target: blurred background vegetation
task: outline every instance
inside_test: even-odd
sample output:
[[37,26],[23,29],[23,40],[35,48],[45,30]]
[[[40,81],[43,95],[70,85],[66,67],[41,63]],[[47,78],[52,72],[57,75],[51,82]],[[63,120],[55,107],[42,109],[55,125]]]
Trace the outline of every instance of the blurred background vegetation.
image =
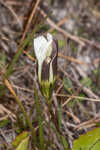
[[[99,150],[100,144],[100,135],[97,134],[100,132],[100,66],[100,0],[22,0],[19,1],[15,0],[0,0],[0,149],[5,150],[5,149],[10,150],[14,149],[19,150],[65,150],[69,149],[76,150],[84,149],[89,150]],[[58,66],[57,79],[51,100],[50,105],[47,104],[45,99],[41,94],[36,75],[36,59],[34,53],[33,39],[40,35],[46,35],[49,31],[58,42]]]

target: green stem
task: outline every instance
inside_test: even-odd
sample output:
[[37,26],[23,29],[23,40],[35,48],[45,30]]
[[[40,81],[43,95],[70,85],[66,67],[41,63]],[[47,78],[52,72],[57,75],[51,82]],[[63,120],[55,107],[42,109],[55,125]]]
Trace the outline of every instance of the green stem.
[[[49,111],[49,115],[50,113],[49,117],[51,114],[51,116],[50,120],[54,123],[58,132],[60,132],[58,121],[58,116],[57,115],[58,113],[54,115],[53,111],[52,110],[52,103],[51,98],[47,100],[47,104]],[[58,112],[57,109],[56,111]]]
[[39,130],[39,134],[40,146],[40,150],[45,150],[45,141],[43,127],[43,120],[41,114],[42,113],[41,110],[39,102],[38,92],[36,88],[34,88],[35,98],[36,105],[38,117]]

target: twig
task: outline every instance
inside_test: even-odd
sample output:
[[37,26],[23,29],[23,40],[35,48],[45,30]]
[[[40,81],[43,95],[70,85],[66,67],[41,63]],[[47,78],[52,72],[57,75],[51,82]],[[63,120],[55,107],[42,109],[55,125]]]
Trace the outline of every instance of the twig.
[[[40,2],[40,0],[37,0],[37,1],[34,7],[33,8],[32,12],[30,16],[26,25],[25,30],[20,41],[20,43],[23,41],[29,28],[33,17]],[[34,3],[34,2],[33,1],[33,3]]]
[[77,117],[72,113],[68,111],[65,111],[68,115],[72,117],[75,122],[76,123],[80,123],[80,121],[78,117]]
[[[61,28],[59,27],[48,17],[46,21],[48,22],[50,26],[54,28],[58,31],[62,33],[64,36],[73,40],[79,44],[82,44],[80,45],[85,46],[85,43],[78,38],[80,37],[74,36],[72,35]],[[43,10],[38,7],[38,9],[40,10],[41,16],[42,14],[45,18],[46,14]]]
[[73,96],[69,95],[66,95],[68,94],[64,95],[66,94],[55,94],[56,96],[63,97],[68,97],[72,99],[74,98],[77,99],[87,100],[96,102],[100,102],[100,99],[96,99],[92,98],[83,97],[72,95]]
[[82,37],[80,37],[81,40],[88,44],[97,48],[98,49],[100,49],[100,43],[93,41],[91,41]]
[[96,123],[99,123],[100,121],[100,116],[97,116],[97,117],[87,121],[81,123],[74,128],[79,130],[85,127],[86,126],[88,126],[92,124],[92,128],[94,124],[95,127]]
[[[69,103],[70,100],[71,102],[72,98],[73,97],[69,97],[62,105],[62,107],[63,107]],[[56,95],[58,95],[57,93]]]
[[[57,25],[49,18],[48,17],[47,21],[52,28],[53,26],[53,29],[55,29],[60,32],[65,36],[68,38],[69,38],[73,40],[79,44],[82,44],[80,45],[85,46],[85,42],[86,43],[99,49],[100,49],[100,44],[96,42],[91,41],[82,37],[80,37],[72,35],[66,31],[61,28],[60,28],[58,24]],[[38,8],[39,9],[41,14],[44,16],[46,16],[46,14],[42,9]]]
[[[62,25],[67,21],[69,21],[67,20],[71,17],[69,16],[70,17],[65,17],[57,23],[57,26],[61,26]],[[51,27],[52,28],[48,30],[48,32],[52,32],[55,28]]]
[[88,66],[88,64],[79,60],[74,58],[70,56],[66,56],[60,53],[58,53],[58,56],[68,60],[73,62],[87,66]]
[[56,93],[60,93],[58,92],[63,88],[64,84],[63,82],[61,85],[60,83],[60,85],[56,91]]

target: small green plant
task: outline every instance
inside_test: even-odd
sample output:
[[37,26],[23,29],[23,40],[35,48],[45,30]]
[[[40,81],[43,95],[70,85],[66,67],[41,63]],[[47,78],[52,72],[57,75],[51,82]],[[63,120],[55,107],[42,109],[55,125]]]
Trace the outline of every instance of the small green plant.
[[[22,116],[20,117],[19,115],[20,124],[14,125],[16,126],[14,127],[18,127],[17,125],[21,126],[15,131],[18,135],[15,140],[11,143],[13,145],[7,149],[12,150],[12,147],[17,150],[27,150],[28,145],[29,141],[29,134],[27,131],[21,132],[24,130],[30,129],[32,141],[32,147],[34,150],[38,149],[41,150],[45,150],[49,147],[56,147],[56,146],[53,142],[53,140],[48,138],[48,141],[45,137],[44,132],[44,127],[43,123],[44,121],[46,122],[42,115],[41,107],[39,98],[38,93],[38,91],[34,88],[35,101],[35,105],[37,112],[37,119],[38,131],[35,130],[33,121],[31,121],[30,117],[27,113],[23,105],[20,100],[16,94],[9,81],[8,80],[9,76],[12,75],[12,74],[14,70],[14,66],[18,60],[23,51],[23,50],[28,43],[32,38],[37,29],[41,26],[39,25],[26,39],[23,43],[22,46],[15,55],[5,72],[4,81],[2,85],[1,87],[0,85],[1,92],[0,94],[3,95],[2,91],[4,91],[5,87],[6,86],[9,90],[13,96],[21,111]],[[44,97],[45,98],[48,109],[48,115],[49,119],[48,124],[48,129],[52,130],[52,128],[53,124],[56,128],[57,135],[58,141],[59,139],[62,144],[65,150],[67,150],[67,143],[66,139],[61,132],[61,118],[62,120],[61,108],[58,108],[57,113],[58,114],[54,114],[52,110],[52,93],[54,89],[57,76],[57,64],[58,50],[58,46],[57,42],[53,38],[51,34],[47,34],[47,40],[46,38],[42,36],[43,41],[39,40],[38,47],[36,48],[35,46],[35,54],[37,58],[38,62],[37,72],[39,85],[40,87],[41,92]],[[5,54],[3,57],[3,65],[5,65]],[[34,43],[35,43],[37,39],[38,38],[34,39]],[[45,43],[44,44],[41,42],[45,41]],[[38,51],[36,51],[37,49],[38,48]],[[3,126],[2,123],[1,126]],[[36,135],[38,134],[39,136]]]
[[[35,33],[41,26],[42,24],[43,26],[44,21],[47,17],[43,19],[40,23],[40,24],[37,25],[29,36],[23,41],[22,45],[17,52],[6,70],[3,83],[0,87],[0,96],[4,95],[5,87],[6,86],[12,94],[13,95],[15,100],[18,105],[24,116],[25,121],[27,124],[27,125],[30,129],[33,141],[32,139],[32,146],[34,149],[35,150],[36,148],[36,143],[37,143],[36,139],[35,130],[31,121],[22,103],[18,97],[17,96],[10,83],[8,80],[9,76],[12,75],[13,69],[14,71],[14,66],[18,60],[24,49],[33,38],[33,37]],[[23,139],[21,145],[19,145],[16,149],[16,150],[20,150],[20,146],[21,148],[25,146],[25,145],[23,144],[28,143],[29,137],[25,137],[27,138]],[[24,149],[25,150],[26,147],[27,150],[27,145]]]
[[[53,125],[55,127],[56,133],[56,134],[58,138],[62,144],[64,148],[64,150],[67,150],[68,148],[67,140],[65,138],[62,134],[61,131],[61,118],[62,120],[61,107],[57,108],[56,112],[58,112],[55,114],[53,113],[52,108],[52,93],[54,89],[55,85],[55,83],[57,75],[57,66],[58,48],[58,43],[53,38],[51,34],[47,34],[47,40],[44,36],[40,36],[35,39],[34,40],[34,49],[37,60],[37,74],[39,86],[42,94],[44,98],[48,108],[48,112],[49,122],[46,122],[48,126],[49,130],[49,133],[51,133],[51,131],[50,130],[53,129]],[[43,127],[41,122],[42,122],[40,114],[40,108],[38,98],[38,96],[36,96],[36,106],[38,111],[39,123],[40,131],[39,129],[40,141],[40,146],[41,146],[43,150],[46,150],[46,148],[44,144],[45,143],[43,131]],[[45,144],[48,145],[47,143],[49,143],[50,149],[53,145],[53,140],[52,142],[49,138],[49,141]],[[37,93],[35,90],[35,94]]]
[[48,100],[50,99],[52,94],[52,90],[53,90],[56,79],[57,71],[57,65],[58,49],[57,41],[56,43],[55,40],[54,41],[52,35],[48,33],[47,36],[47,40],[44,36],[40,36],[35,39],[34,40],[34,49],[35,53],[38,63],[37,72],[38,80],[40,88],[41,91],[43,96]]

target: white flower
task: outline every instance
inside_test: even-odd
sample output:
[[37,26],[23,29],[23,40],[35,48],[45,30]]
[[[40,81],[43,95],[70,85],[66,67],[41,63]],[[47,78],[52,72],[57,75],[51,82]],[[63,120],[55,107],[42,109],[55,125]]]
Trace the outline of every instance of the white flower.
[[[40,36],[34,39],[34,49],[36,57],[38,61],[38,73],[39,83],[41,81],[41,77],[42,65],[45,59],[48,58],[49,58],[50,54],[51,56],[52,50],[52,45],[53,39],[52,35],[48,33],[47,36],[47,40],[44,36]],[[49,62],[49,59],[48,60]]]
[[53,38],[51,34],[49,34],[48,32],[47,37],[43,36],[38,36],[40,37],[35,38],[33,43],[34,45],[34,50],[37,60],[38,63],[37,72],[39,84],[40,89],[43,96],[48,100],[50,100],[51,96],[52,96],[52,92],[54,88],[55,80],[56,82],[57,72],[57,65],[58,49],[58,45],[57,41]]

